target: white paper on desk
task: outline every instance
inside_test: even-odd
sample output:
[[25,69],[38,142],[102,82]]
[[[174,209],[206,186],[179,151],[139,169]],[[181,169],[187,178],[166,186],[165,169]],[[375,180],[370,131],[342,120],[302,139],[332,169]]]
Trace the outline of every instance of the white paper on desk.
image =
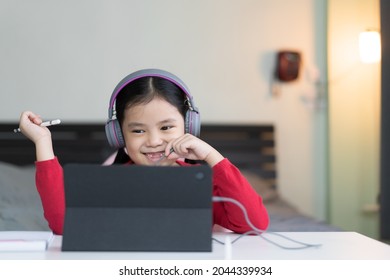
[[45,251],[50,243],[53,237],[53,233],[49,231],[0,231],[0,252],[10,252],[41,251]]

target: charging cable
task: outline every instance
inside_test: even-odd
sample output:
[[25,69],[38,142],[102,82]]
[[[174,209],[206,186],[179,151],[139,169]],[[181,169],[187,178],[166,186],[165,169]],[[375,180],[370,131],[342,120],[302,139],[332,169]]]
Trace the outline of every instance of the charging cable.
[[[245,220],[252,230],[242,234],[235,239],[230,242],[230,238],[227,246],[230,246],[241,238],[248,235],[253,235],[253,234],[257,235],[265,240],[270,243],[283,249],[291,250],[311,248],[314,247],[320,247],[322,244],[311,244],[298,241],[279,233],[275,232],[262,230],[257,228],[250,220],[247,212],[245,207],[238,201],[234,199],[226,197],[215,196],[211,197],[213,202],[229,202],[234,204],[239,207],[242,211],[244,215]],[[264,236],[264,233],[272,234],[280,237],[292,242],[300,245],[301,246],[290,247],[279,244]],[[221,244],[225,245],[225,242],[219,240],[213,237],[213,240]]]

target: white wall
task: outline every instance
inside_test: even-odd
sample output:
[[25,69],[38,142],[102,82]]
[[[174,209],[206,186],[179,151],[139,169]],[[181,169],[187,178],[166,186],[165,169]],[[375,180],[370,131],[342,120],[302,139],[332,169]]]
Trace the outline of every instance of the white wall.
[[[58,118],[71,122],[104,122],[107,115],[107,104],[112,91],[119,80],[132,71],[142,68],[154,67],[169,70],[181,77],[188,85],[200,110],[203,122],[214,123],[273,123],[277,128],[278,184],[282,194],[305,213],[323,216],[322,201],[324,172],[323,159],[319,159],[313,154],[323,153],[324,141],[316,141],[317,132],[322,130],[324,111],[311,108],[302,101],[302,97],[311,98],[315,92],[314,81],[316,68],[320,68],[320,77],[325,75],[325,49],[321,48],[325,36],[324,11],[326,0],[166,0],[162,1],[148,0],[109,0],[62,1],[44,0],[27,1],[19,0],[0,0],[0,91],[1,95],[0,112],[0,121],[17,121],[21,111],[28,109],[34,110],[45,118]],[[280,97],[273,97],[270,93],[270,81],[274,68],[274,52],[281,49],[292,49],[301,51],[303,56],[303,67],[299,81],[282,85]]]

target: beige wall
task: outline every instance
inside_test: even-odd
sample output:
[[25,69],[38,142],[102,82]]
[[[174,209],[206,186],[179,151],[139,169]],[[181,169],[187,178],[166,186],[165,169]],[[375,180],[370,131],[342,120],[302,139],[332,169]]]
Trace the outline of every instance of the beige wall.
[[380,97],[380,63],[364,64],[360,62],[358,51],[358,34],[368,28],[380,28],[380,19],[379,0],[329,0],[328,21],[328,36],[329,98],[329,129],[330,199],[329,215],[330,222],[347,230],[357,231],[378,238],[378,214],[375,210],[379,188],[379,151]]

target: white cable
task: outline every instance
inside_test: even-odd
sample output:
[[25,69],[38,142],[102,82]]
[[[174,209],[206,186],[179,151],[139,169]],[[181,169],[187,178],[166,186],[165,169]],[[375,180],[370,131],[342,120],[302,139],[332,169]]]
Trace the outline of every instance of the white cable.
[[[303,249],[313,247],[318,247],[322,245],[320,244],[310,244],[295,240],[289,237],[283,235],[279,233],[267,231],[259,229],[253,225],[253,224],[250,220],[247,212],[244,206],[238,201],[234,199],[226,197],[214,196],[212,198],[213,203],[214,202],[229,202],[234,204],[239,207],[242,211],[244,215],[244,217],[247,223],[252,229],[252,230],[240,235],[239,237],[230,242],[230,246],[242,237],[251,234],[256,234],[268,242],[277,246],[284,249]],[[300,244],[303,246],[297,247],[287,247],[279,244],[265,237],[262,233],[268,233],[273,234],[295,243]],[[226,243],[225,243],[214,238],[213,238],[215,241],[221,244],[225,244],[226,246]]]

